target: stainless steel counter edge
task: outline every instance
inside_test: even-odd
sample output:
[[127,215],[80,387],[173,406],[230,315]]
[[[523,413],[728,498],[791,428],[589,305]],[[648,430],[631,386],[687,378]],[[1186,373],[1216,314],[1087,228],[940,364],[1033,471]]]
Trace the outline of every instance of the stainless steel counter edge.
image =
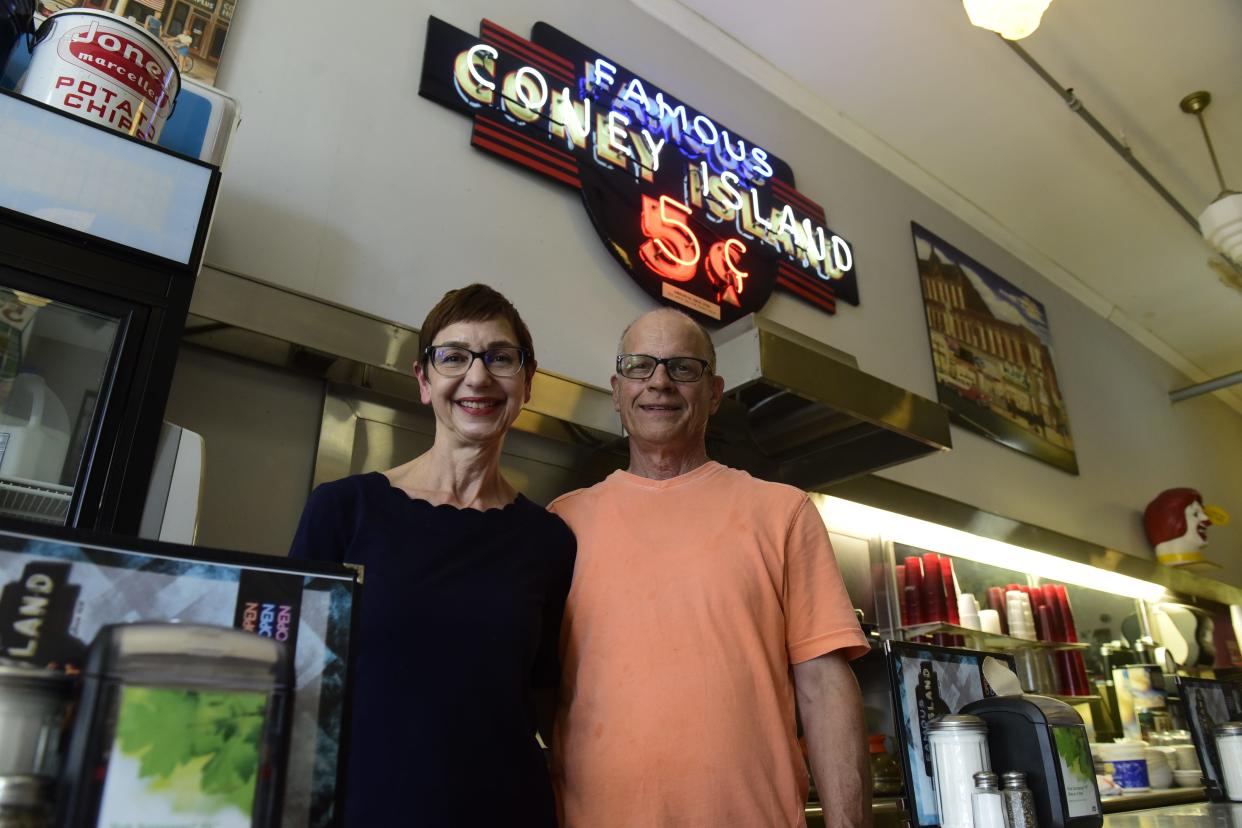
[[1173,805],[1149,809],[1107,814],[1104,819],[1104,828],[1233,828],[1242,824],[1242,803],[1201,803]]
[[[873,801],[872,810],[874,828],[902,828],[909,824],[909,817],[904,806],[904,800],[900,798],[878,798]],[[823,806],[817,802],[809,802],[805,807],[805,813],[808,828],[820,828],[825,824],[823,819],[824,811]]]
[[1102,799],[1104,813],[1109,814],[1177,805],[1206,802],[1206,790],[1202,787],[1193,787],[1187,788],[1173,787],[1165,789],[1155,789],[1146,793],[1106,797]]
[[[1205,816],[1214,813],[1218,816],[1223,812],[1218,810],[1214,812],[1203,810],[1209,806],[1204,788],[1169,788],[1131,796],[1108,797],[1102,800],[1106,828],[1153,828],[1153,824],[1147,820],[1128,821],[1124,818],[1168,810],[1170,815],[1186,816],[1190,821],[1186,825],[1209,824]],[[873,801],[873,819],[875,828],[903,828],[911,823],[902,798],[883,798]],[[819,802],[809,802],[805,809],[808,828],[817,828],[824,825],[824,808]],[[1238,809],[1226,828],[1242,828],[1242,803],[1232,806]],[[1178,808],[1190,809],[1189,814],[1182,814]],[[1182,824],[1163,822],[1161,824]]]

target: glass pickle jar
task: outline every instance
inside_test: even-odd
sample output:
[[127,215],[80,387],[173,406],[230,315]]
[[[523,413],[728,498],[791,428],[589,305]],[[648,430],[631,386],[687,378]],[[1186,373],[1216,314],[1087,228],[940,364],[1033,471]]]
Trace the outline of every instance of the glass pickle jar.
[[927,724],[927,735],[932,761],[932,768],[941,828],[974,828],[972,801],[975,773],[991,770],[987,744],[987,725],[981,718],[967,714],[950,714],[935,718]]
[[894,797],[899,795],[904,787],[901,768],[895,757],[886,750],[885,734],[874,734],[869,737],[870,766],[872,776],[873,794],[878,797]]

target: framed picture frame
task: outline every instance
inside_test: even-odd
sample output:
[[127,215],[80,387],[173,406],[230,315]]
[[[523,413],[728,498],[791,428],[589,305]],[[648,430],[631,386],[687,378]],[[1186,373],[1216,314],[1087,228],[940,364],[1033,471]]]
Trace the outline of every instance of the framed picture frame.
[[1224,722],[1242,720],[1242,686],[1231,682],[1183,677],[1176,677],[1175,684],[1180,706],[1196,749],[1209,798],[1214,801],[1226,801],[1219,759],[1212,730],[1215,726]]
[[[339,823],[342,744],[348,739],[346,716],[352,638],[361,591],[358,572],[344,566],[116,537],[105,537],[62,527],[33,527],[0,519],[0,657],[38,666],[80,672],[92,640],[105,625],[139,621],[179,622],[240,628],[288,644],[294,673],[281,822],[285,827],[329,828]],[[41,615],[29,615],[35,605]]]
[[912,222],[912,232],[939,402],[948,408],[953,422],[1074,475],[1079,471],[1066,405],[1053,362],[1049,321],[1043,303],[920,225]]
[[1015,665],[1012,655],[889,640],[884,646],[893,698],[894,724],[903,772],[908,810],[912,826],[939,826],[939,817],[926,730],[927,723],[936,716],[959,712],[966,704],[996,694],[984,677],[983,666],[986,659],[997,659],[1013,672]]

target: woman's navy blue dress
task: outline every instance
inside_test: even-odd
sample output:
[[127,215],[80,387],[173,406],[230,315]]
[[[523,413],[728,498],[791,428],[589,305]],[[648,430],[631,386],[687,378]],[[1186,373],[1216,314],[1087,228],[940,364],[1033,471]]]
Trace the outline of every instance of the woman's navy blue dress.
[[555,688],[558,678],[557,646],[561,617],[572,574],[576,543],[566,524],[522,495],[505,508],[482,511],[434,505],[407,496],[377,472],[320,485],[310,495],[291,549],[290,556],[365,565],[359,626],[349,639],[354,652],[345,823],[350,828],[493,825],[498,817],[508,825],[556,827],[553,795],[544,759],[535,739],[534,688]]

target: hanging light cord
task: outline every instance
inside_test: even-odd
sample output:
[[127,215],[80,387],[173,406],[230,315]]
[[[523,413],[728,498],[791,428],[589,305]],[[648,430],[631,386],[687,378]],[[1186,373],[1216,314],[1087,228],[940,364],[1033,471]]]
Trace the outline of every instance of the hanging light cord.
[[1220,186],[1222,194],[1230,192],[1224,181],[1216,153],[1204,120],[1202,108],[1195,110],[1194,112],[1200,126],[1218,182]]
[[[1135,158],[1132,151],[1112,134],[1082,103],[1072,90],[1061,85],[1034,58],[1015,42],[999,38],[1009,47],[1047,84],[1057,92],[1071,110],[1077,114],[1122,158],[1201,236],[1201,230],[1198,220],[1154,176],[1144,165]],[[1170,395],[1171,401],[1175,402],[1215,391],[1242,382],[1242,371],[1234,373],[1173,391]],[[1202,116],[1202,106],[1194,112],[1198,117],[1222,191],[1227,192],[1216,156]],[[1242,267],[1223,255],[1219,260],[1234,273],[1242,276]]]

